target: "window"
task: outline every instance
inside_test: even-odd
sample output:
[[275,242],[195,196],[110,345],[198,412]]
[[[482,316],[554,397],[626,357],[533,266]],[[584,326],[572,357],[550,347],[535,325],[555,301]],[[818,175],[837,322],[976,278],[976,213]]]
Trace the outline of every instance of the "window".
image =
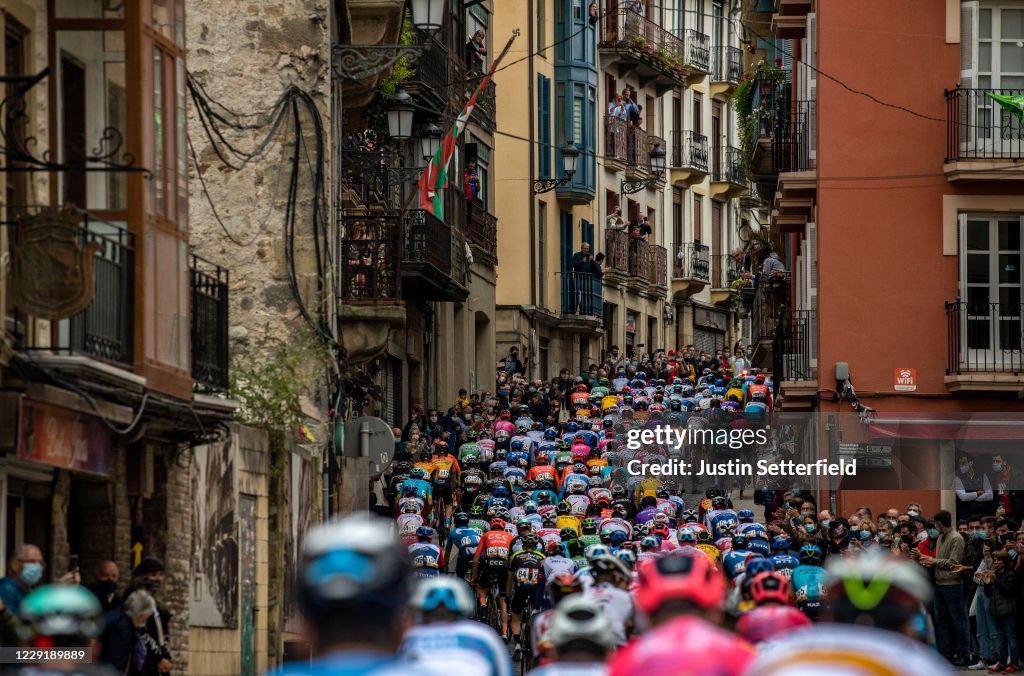
[[471,135],[471,142],[475,145],[477,165],[479,180],[479,198],[485,208],[490,206],[489,201],[489,176],[490,148],[484,144],[482,140]]
[[[536,0],[536,15],[535,19],[536,25],[536,33],[535,44],[540,45],[547,45],[548,41],[546,35],[547,28],[546,21],[546,0]],[[546,51],[539,55],[543,58],[547,58]]]
[[694,91],[692,101],[692,119],[691,117],[692,130],[695,134],[702,135],[702,96]]
[[582,145],[585,143],[583,122],[584,121],[585,101],[585,85],[577,83],[573,87],[574,97],[573,95],[572,128],[572,136],[571,141],[576,144]]
[[556,134],[555,139],[556,146],[561,147],[565,144],[566,140],[565,130],[566,114],[566,91],[565,93],[566,86],[564,82],[556,82],[556,91],[555,130]]
[[539,290],[538,302],[540,306],[546,307],[545,298],[545,263],[546,251],[545,247],[546,243],[546,202],[540,201],[538,205],[537,228],[538,226],[538,292]]
[[583,0],[572,0],[572,18],[574,22],[578,23],[582,23],[584,17],[583,12]]
[[672,191],[673,201],[673,242],[677,248],[684,243],[683,222],[683,210],[682,206],[683,200],[683,191],[679,188],[673,187]]
[[702,223],[703,201],[702,196],[694,194],[693,199],[693,241],[699,243],[702,239]]
[[581,229],[581,242],[587,242],[590,246],[592,254],[593,252],[596,256],[596,250],[594,246],[594,225],[583,218],[580,225]]
[[1010,95],[1019,94],[1024,88],[1024,28],[1024,5],[1008,6],[984,6],[978,9],[977,3],[963,3],[961,51],[962,59],[961,88],[968,89],[975,87],[981,90],[973,102],[976,118],[974,125],[978,143],[990,153],[1009,156],[1013,153],[1010,144],[1015,148],[1019,138],[1019,125],[1013,114],[1002,108],[985,94],[985,90],[1003,90],[999,93]]
[[551,133],[551,80],[539,73],[537,77],[538,100],[538,177],[544,179],[551,177],[551,156],[552,152]]
[[960,321],[961,341],[968,353],[960,356],[971,364],[1006,364],[1015,360],[1020,366],[1022,343],[1022,283],[1021,266],[1024,261],[1022,254],[1022,241],[1024,237],[1024,216],[1014,214],[980,215],[961,214],[960,219],[961,246],[960,250],[961,298],[967,301]]

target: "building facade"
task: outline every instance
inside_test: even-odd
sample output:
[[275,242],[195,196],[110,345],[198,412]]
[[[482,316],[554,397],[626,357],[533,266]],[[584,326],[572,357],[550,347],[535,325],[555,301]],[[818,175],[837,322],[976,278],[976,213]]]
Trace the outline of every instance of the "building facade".
[[[831,497],[844,513],[864,503],[876,509],[891,506],[892,495],[879,488],[901,488],[897,505],[919,499],[927,511],[957,506],[952,479],[959,452],[976,453],[975,468],[987,472],[993,455],[1012,453],[1019,434],[1010,431],[1024,385],[1021,376],[1021,200],[1014,162],[1022,157],[1020,120],[988,96],[1021,94],[1020,18],[1024,9],[1012,3],[947,1],[912,7],[878,2],[851,8],[839,3],[782,2],[745,4],[747,25],[771,25],[758,42],[768,59],[773,48],[787,55],[787,75],[765,72],[758,88],[765,114],[750,170],[762,194],[773,194],[771,231],[789,273],[784,292],[772,299],[759,291],[752,318],[758,363],[776,370],[783,408],[816,412],[839,420],[844,445],[840,448],[821,431],[820,452],[861,454],[869,446],[882,459],[821,497]],[[873,49],[865,51],[856,36],[874,29],[883,17],[886,25],[916,25],[915,39],[872,32]],[[846,89],[868,70],[880,74],[868,84],[869,98]]]

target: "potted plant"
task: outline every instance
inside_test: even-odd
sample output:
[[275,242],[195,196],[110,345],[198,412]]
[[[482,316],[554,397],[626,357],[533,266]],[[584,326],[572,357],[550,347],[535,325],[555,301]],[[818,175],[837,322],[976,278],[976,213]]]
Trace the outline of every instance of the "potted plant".
[[780,292],[785,290],[786,286],[786,273],[781,271],[774,271],[763,281],[766,292]]

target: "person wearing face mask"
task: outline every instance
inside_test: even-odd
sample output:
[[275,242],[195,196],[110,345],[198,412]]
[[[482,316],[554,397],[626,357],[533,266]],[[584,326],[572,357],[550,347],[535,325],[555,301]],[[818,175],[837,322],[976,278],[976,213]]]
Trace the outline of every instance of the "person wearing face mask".
[[[933,609],[938,650],[955,666],[964,667],[969,666],[968,624],[959,569],[963,563],[965,548],[964,538],[954,529],[950,512],[942,510],[935,514],[929,525],[929,531],[936,530],[935,554],[931,556],[921,556],[918,562],[934,571],[935,596]],[[929,540],[934,533],[928,532]]]
[[[159,657],[155,661],[155,671],[150,673],[162,674],[171,671],[172,657],[169,648],[169,629],[170,613],[158,604],[155,612],[146,621],[143,634],[150,653]],[[163,564],[155,558],[144,558],[133,571],[132,585],[125,593],[123,600],[127,607],[133,594],[139,591],[146,591],[150,595],[155,597],[161,589],[165,570]]]
[[994,493],[992,488],[992,484],[986,472],[976,472],[974,458],[970,454],[964,453],[958,457],[958,469],[954,484],[956,495],[956,511],[959,518],[967,518],[984,516],[993,514],[995,509]]
[[1019,653],[1015,627],[1016,597],[1015,572],[1013,568],[1013,560],[1008,551],[997,551],[992,554],[993,568],[983,573],[984,593],[989,597],[990,611],[994,626],[995,646],[993,656],[997,664],[989,669],[989,673],[1013,673],[1021,670],[1018,665]]
[[20,607],[23,600],[43,579],[44,567],[44,561],[41,550],[37,546],[30,544],[23,544],[18,551],[17,555],[9,566],[9,576],[0,579],[0,600],[5,608],[9,609],[14,615],[20,618]]

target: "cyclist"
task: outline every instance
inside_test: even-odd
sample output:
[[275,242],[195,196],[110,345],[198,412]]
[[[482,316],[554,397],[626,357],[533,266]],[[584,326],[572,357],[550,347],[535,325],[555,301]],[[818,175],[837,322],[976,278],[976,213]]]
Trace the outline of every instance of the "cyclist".
[[951,674],[950,665],[932,649],[921,642],[924,617],[923,606],[931,598],[932,588],[921,567],[881,551],[873,550],[862,555],[830,558],[827,568],[829,575],[830,622],[815,625],[775,642],[759,655],[750,673],[767,676],[784,676],[809,673],[907,676],[926,674]]
[[486,475],[479,467],[479,458],[476,456],[469,456],[464,459],[465,470],[461,471],[458,479],[459,495],[458,504],[464,510],[473,505],[475,499],[482,491],[487,479]]
[[488,593],[492,585],[497,588],[500,607],[500,620],[503,638],[507,638],[507,610],[505,586],[511,553],[511,546],[514,536],[505,530],[507,525],[502,519],[496,518],[490,522],[490,529],[482,536],[473,561],[472,577],[476,584],[481,619],[487,618],[488,608]]
[[800,562],[798,558],[790,553],[790,541],[788,537],[781,535],[775,537],[772,541],[771,545],[773,554],[771,560],[774,566],[775,570],[790,578],[793,570],[799,566]]
[[29,666],[10,672],[25,676],[57,676],[61,675],[96,676],[114,676],[122,672],[107,665],[83,663],[92,660],[91,644],[102,634],[104,624],[101,605],[97,597],[82,586],[67,584],[56,584],[38,587],[25,597],[19,608],[20,619],[33,636],[25,647],[29,653],[34,649],[61,649],[71,652],[76,648],[82,651],[80,656],[38,661],[37,666]]
[[715,625],[721,619],[720,608],[726,591],[723,577],[704,555],[683,553],[640,562],[636,596],[637,605],[650,620],[652,628],[615,654],[610,663],[610,673],[620,676],[648,676],[661,673],[712,674],[727,676],[742,674],[754,656],[753,648],[745,642]]
[[560,573],[549,579],[546,585],[546,594],[552,608],[539,613],[533,617],[531,629],[531,643],[534,660],[543,661],[542,656],[550,647],[547,636],[550,627],[553,614],[553,608],[557,608],[564,600],[575,594],[582,594],[583,586],[580,580],[574,575],[570,573]]
[[750,595],[756,607],[741,617],[737,625],[738,633],[751,642],[758,643],[771,639],[787,631],[812,624],[810,620],[802,613],[793,607],[789,581],[781,572],[771,571],[758,574],[750,583]]
[[511,629],[513,644],[513,661],[520,661],[523,645],[521,631],[522,615],[528,603],[532,603],[534,608],[539,608],[543,586],[543,563],[546,557],[540,550],[540,540],[535,534],[529,533],[521,538],[522,549],[510,557],[506,592],[510,595]]
[[799,566],[792,571],[791,578],[791,583],[798,608],[812,620],[817,620],[821,612],[827,605],[826,587],[827,575],[821,565],[822,561],[822,550],[815,544],[806,544],[798,551]]
[[576,561],[567,557],[565,548],[560,539],[556,540],[548,540],[545,546],[546,556],[543,562],[543,574],[545,579],[550,580],[560,574],[565,573],[575,575],[578,571],[579,566]]
[[468,621],[474,610],[472,593],[465,581],[448,576],[442,576],[421,581],[414,590],[410,605],[414,612],[417,625],[406,632],[401,647],[401,654],[412,663],[416,673],[423,669],[454,676],[511,676],[512,668],[507,649],[493,629],[475,621]]
[[580,521],[572,512],[572,506],[568,501],[562,500],[556,506],[556,527],[560,530],[567,528],[572,528],[576,533],[578,537],[580,530]]
[[417,542],[409,546],[409,557],[412,563],[414,576],[418,578],[437,577],[445,566],[444,556],[439,545],[432,543],[435,533],[434,529],[428,526],[421,526],[416,530]]
[[628,636],[633,630],[635,613],[633,599],[627,590],[630,579],[630,569],[619,559],[607,553],[599,553],[588,560],[593,582],[584,592],[584,597],[593,602],[611,619],[615,638],[615,645],[620,646],[625,644]]
[[407,552],[394,537],[392,525],[385,520],[361,513],[334,520],[310,529],[304,538],[301,571],[298,576],[299,602],[307,624],[314,658],[282,667],[277,676],[331,676],[339,674],[361,674],[375,676],[400,676],[409,674],[410,666],[397,656],[405,625],[411,578]]
[[453,548],[457,550],[456,567],[455,575],[464,579],[469,569],[477,547],[480,541],[481,533],[471,527],[469,515],[464,512],[459,512],[454,515],[454,528],[449,532],[444,553],[444,560],[450,561]]
[[579,595],[574,595],[567,598],[552,610],[550,625],[545,638],[548,648],[549,663],[530,672],[531,676],[601,676],[607,672],[604,661],[615,645],[615,636],[612,623],[597,604]]
[[434,494],[439,504],[443,505],[445,511],[443,516],[447,525],[453,505],[453,490],[459,483],[461,468],[457,459],[451,454],[447,443],[439,440],[434,445],[434,454],[431,460],[435,467],[432,480]]

